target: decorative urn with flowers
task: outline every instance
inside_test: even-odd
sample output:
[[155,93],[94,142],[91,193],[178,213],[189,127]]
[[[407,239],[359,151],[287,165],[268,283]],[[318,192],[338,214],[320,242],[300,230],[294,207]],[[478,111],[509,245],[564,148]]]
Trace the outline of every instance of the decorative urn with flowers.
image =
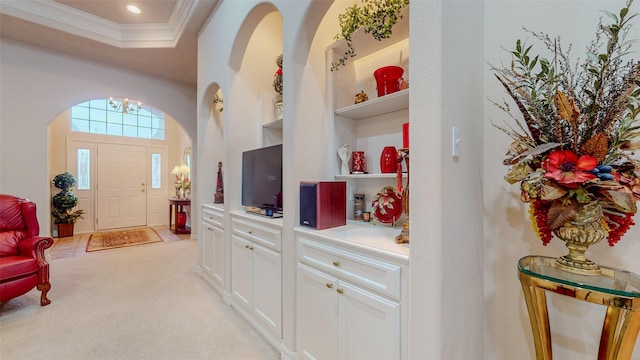
[[176,179],[174,184],[176,193],[176,197],[177,199],[188,197],[191,187],[191,183],[189,177],[190,171],[189,167],[185,164],[176,165],[171,172],[171,174],[175,175]]
[[634,156],[634,151],[640,148],[640,134],[637,122],[640,112],[640,61],[627,59],[632,43],[625,38],[635,16],[628,13],[633,0],[629,0],[618,14],[604,12],[612,21],[608,24],[599,22],[595,38],[588,46],[586,60],[574,64],[569,58],[569,52],[560,48],[560,38],[525,30],[544,44],[554,57],[550,60],[531,53],[533,47],[517,40],[510,67],[491,67],[497,78],[518,108],[522,120],[512,113],[507,102],[494,104],[506,112],[516,121],[516,125],[495,126],[514,139],[503,163],[510,168],[505,178],[511,184],[519,183],[523,202],[529,203],[531,225],[538,236],[546,246],[555,235],[566,243],[570,253],[557,259],[556,265],[563,270],[583,274],[600,274],[600,267],[584,255],[589,246],[606,238],[610,246],[614,246],[634,222],[633,217],[637,210],[636,201],[640,200],[640,163]]

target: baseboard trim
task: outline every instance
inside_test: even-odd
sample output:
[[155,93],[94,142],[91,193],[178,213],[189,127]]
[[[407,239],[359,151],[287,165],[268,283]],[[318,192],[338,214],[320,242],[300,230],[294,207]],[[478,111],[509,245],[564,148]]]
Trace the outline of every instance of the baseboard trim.
[[283,345],[282,347],[281,356],[281,360],[296,360],[297,358],[297,353],[288,349],[287,347]]
[[285,349],[281,339],[274,338],[274,335],[263,326],[249,313],[242,306],[238,306],[232,303],[231,305],[235,311],[239,314],[257,331],[281,354],[281,358]]

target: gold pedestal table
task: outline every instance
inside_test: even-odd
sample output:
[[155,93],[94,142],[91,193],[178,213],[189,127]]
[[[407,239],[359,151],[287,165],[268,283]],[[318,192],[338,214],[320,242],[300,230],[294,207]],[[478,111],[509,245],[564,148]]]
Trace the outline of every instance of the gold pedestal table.
[[537,360],[552,360],[552,345],[545,291],[575,298],[577,300],[603,305],[607,307],[602,328],[597,360],[630,360],[640,328],[640,276],[632,272],[601,266],[601,275],[582,275],[563,271],[556,267],[556,259],[551,257],[537,256],[526,256],[518,261],[518,275],[523,289],[533,334]]

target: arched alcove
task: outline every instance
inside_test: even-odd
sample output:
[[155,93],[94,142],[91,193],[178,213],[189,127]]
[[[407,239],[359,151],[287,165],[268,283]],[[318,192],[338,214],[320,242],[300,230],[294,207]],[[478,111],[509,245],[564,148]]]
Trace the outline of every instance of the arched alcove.
[[[282,143],[282,126],[270,127],[276,117],[275,108],[276,92],[273,87],[274,75],[278,68],[276,62],[283,49],[283,20],[277,9],[272,4],[262,3],[253,8],[245,18],[233,44],[230,61],[229,89],[225,96],[224,112],[225,122],[226,172],[225,177],[239,180],[235,185],[240,185],[242,152],[260,147]],[[241,186],[225,189],[226,209],[241,209]]]
[[199,174],[197,187],[199,195],[203,202],[208,203],[214,202],[214,195],[216,190],[217,168],[217,164],[224,161],[225,151],[225,120],[224,111],[225,105],[223,92],[218,83],[212,83],[206,89],[200,102],[200,106],[198,110],[199,125],[198,158],[202,169],[206,169]]

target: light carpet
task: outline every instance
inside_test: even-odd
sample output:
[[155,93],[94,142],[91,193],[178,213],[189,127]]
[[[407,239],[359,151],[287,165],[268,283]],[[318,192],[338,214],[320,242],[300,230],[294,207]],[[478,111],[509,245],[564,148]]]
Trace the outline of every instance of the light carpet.
[[219,293],[212,289],[196,273],[198,247],[196,239],[171,242],[163,242],[153,246],[142,246],[89,253],[79,256],[51,260],[51,290],[48,296],[53,303],[44,307],[39,306],[39,293],[35,290],[4,304],[0,309],[0,358],[13,360],[32,359],[187,359],[274,360],[280,357],[274,348],[239,315],[230,307],[224,304]]
[[143,228],[136,228],[114,231],[109,231],[97,232],[90,235],[87,245],[86,252],[97,251],[139,245],[163,241],[162,238],[151,228],[145,227]]

